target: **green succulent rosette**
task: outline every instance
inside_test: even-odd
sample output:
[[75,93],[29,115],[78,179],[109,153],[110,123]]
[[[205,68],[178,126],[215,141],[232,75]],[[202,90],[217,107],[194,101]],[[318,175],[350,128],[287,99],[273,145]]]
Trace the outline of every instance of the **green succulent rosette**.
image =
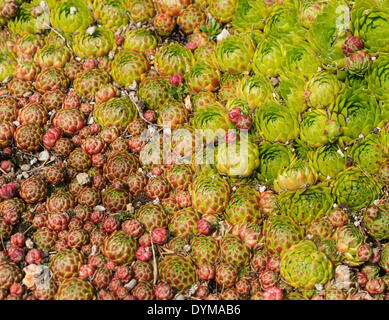
[[170,87],[168,80],[162,77],[151,77],[147,78],[140,83],[139,88],[138,95],[140,99],[146,103],[147,107],[151,109],[156,110],[163,106],[167,100],[168,102],[169,96],[168,91]]
[[381,3],[371,0],[356,0],[351,13],[351,25],[354,36],[358,36],[364,40],[364,46],[368,49],[369,53],[374,54],[380,52],[389,52],[389,5],[386,3]]
[[299,1],[297,17],[298,21],[301,25],[307,29],[310,29],[315,20],[316,20],[317,16],[321,14],[326,4],[326,3],[320,1],[320,0],[317,0],[313,1],[308,1],[310,2],[303,1]]
[[112,31],[108,29],[101,28],[97,28],[90,32],[81,32],[76,35],[73,39],[73,51],[81,58],[102,57],[108,55],[109,51],[116,50],[117,46],[115,41],[115,37]]
[[38,33],[45,30],[50,23],[50,12],[45,11],[42,7],[42,14],[38,16],[34,16],[32,13],[32,9],[36,6],[38,6],[40,1],[36,0],[30,3],[24,2],[20,7],[18,13],[15,18],[8,21],[8,27],[13,33],[21,35]]
[[126,1],[124,0],[94,0],[93,3],[94,12],[93,10],[95,20],[96,20],[107,29],[115,30],[124,26],[129,23],[129,17],[126,11],[127,10]]
[[269,218],[265,220],[263,228],[263,233],[265,240],[266,249],[272,254],[277,254],[282,255],[282,253],[289,249],[292,245],[300,241],[304,238],[304,229],[292,220],[289,216],[275,214],[271,214]]
[[228,142],[220,143],[220,140],[216,151],[216,155],[215,157],[216,167],[221,175],[227,175],[230,177],[247,177],[251,176],[254,171],[258,168],[259,164],[259,155],[258,146],[248,138],[246,137],[240,139],[234,143],[226,143]]
[[330,110],[332,114],[332,119],[337,121],[343,130],[343,135],[338,139],[342,145],[348,145],[352,143],[357,139],[367,135],[375,128],[379,125],[382,120],[382,112],[381,107],[373,93],[363,88],[354,89],[350,88],[344,90],[338,97]]
[[190,71],[186,75],[187,82],[188,86],[193,92],[208,91],[215,91],[218,89],[221,76],[219,70],[215,68],[211,67],[206,64],[202,62],[197,62],[192,65]]
[[268,13],[269,9],[265,5],[264,1],[260,0],[238,0],[238,2],[235,13],[232,19],[231,23],[234,28],[240,32],[255,30],[262,30],[264,26],[263,20]]
[[335,75],[327,71],[321,71],[312,76],[312,77],[306,85],[306,89],[305,93],[306,101],[308,105],[314,108],[320,109],[324,109],[328,107],[333,104],[335,100],[342,88],[342,82],[338,81]]
[[273,88],[269,80],[263,77],[257,76],[246,76],[239,80],[238,86],[236,92],[237,97],[241,99],[247,103],[251,109],[255,109],[256,107],[260,107],[260,105],[274,98],[272,94]]
[[193,117],[191,121],[192,126],[196,129],[201,130],[199,133],[211,141],[215,140],[218,137],[224,137],[229,129],[234,129],[234,125],[230,121],[227,113],[223,106],[217,102],[215,102],[204,108],[197,109],[194,113]]
[[108,84],[111,82],[111,78],[108,73],[102,70],[98,69],[91,69],[93,70],[88,70],[77,76],[73,83],[75,89],[77,93],[88,98],[93,97],[95,93],[99,90],[100,87]]
[[260,201],[260,193],[252,187],[246,186],[242,186],[237,188],[235,192],[231,196],[227,206],[225,210],[226,214],[226,218],[228,222],[234,225],[241,225],[249,223],[251,224],[255,224],[259,223],[261,218]]
[[366,241],[366,238],[357,227],[353,224],[350,224],[343,226],[336,229],[333,237],[336,241],[336,246],[339,252],[341,252],[345,263],[351,266],[358,266],[366,262],[360,260],[357,255],[359,246],[364,245]]
[[4,81],[7,77],[11,76],[15,73],[16,60],[14,56],[11,52],[4,50],[0,52],[0,82]]
[[138,113],[137,109],[133,102],[129,98],[125,97],[119,98],[114,98],[97,106],[94,113],[94,119],[100,126],[104,128],[111,127],[115,127],[119,129],[125,129],[131,121],[135,119]]
[[300,224],[307,225],[316,220],[323,218],[329,209],[331,209],[334,203],[334,200],[331,194],[331,188],[324,185],[315,185],[308,189],[303,189],[292,192],[281,193],[278,198],[280,207],[283,214],[290,216],[296,223]]
[[291,161],[293,158],[293,152],[290,146],[279,143],[275,143],[263,142],[259,148],[259,166],[257,170],[257,178],[260,182],[265,184],[269,186],[273,186],[273,182],[277,177],[279,172],[289,166]]
[[290,286],[305,289],[314,289],[316,284],[325,285],[333,276],[333,267],[332,263],[324,253],[320,252],[314,242],[307,240],[303,240],[291,246],[282,256],[281,261],[281,275]]
[[281,80],[277,88],[278,94],[283,100],[287,107],[297,113],[300,113],[306,110],[308,106],[305,102],[305,87],[306,83],[305,79],[301,76],[299,76],[292,72],[283,72],[280,76]]
[[169,44],[164,44],[157,52],[154,63],[156,68],[162,75],[169,76],[175,74],[179,74],[183,75],[190,70],[190,68],[194,61],[193,53],[187,48],[177,43],[171,43]]
[[286,44],[285,47],[286,52],[285,59],[282,60],[282,71],[285,72],[294,73],[300,77],[307,77],[309,78],[317,72],[322,65],[322,64],[317,55],[306,41],[301,41],[296,44]]
[[367,231],[372,237],[378,241],[389,239],[389,203],[382,203],[378,205],[371,208],[373,210],[377,210],[377,213],[375,215],[369,214],[369,208],[364,212],[363,219],[364,226],[366,227]]
[[389,55],[381,55],[372,65],[369,73],[367,77],[368,88],[381,100],[383,100],[389,103]]
[[332,69],[342,68],[344,66],[346,59],[343,52],[342,47],[348,36],[347,32],[350,28],[350,19],[349,8],[344,0],[330,0],[312,24],[307,34],[307,39],[313,47],[315,51],[319,53],[325,68]]
[[339,205],[347,205],[351,209],[356,210],[356,211],[368,206],[375,200],[379,198],[382,192],[381,187],[375,180],[360,169],[355,167],[349,167],[338,175],[332,186],[333,195]]
[[249,33],[244,33],[236,36],[232,35],[229,36],[218,43],[215,52],[216,59],[218,64],[220,68],[223,72],[228,72],[232,74],[237,74],[246,72],[248,73],[251,71],[252,65],[251,61],[255,51],[255,49],[253,41]]
[[298,23],[297,18],[297,10],[294,4],[286,1],[282,3],[275,3],[270,14],[266,19],[266,23],[264,29],[264,36],[273,36],[279,38],[286,39],[292,43],[297,43],[301,41],[305,35],[305,31],[303,27]]
[[305,143],[310,146],[314,148],[322,146],[328,143],[334,143],[342,133],[342,129],[336,121],[331,120],[329,116],[325,110],[317,109],[312,109],[305,112],[302,116],[302,120],[300,124],[300,139]]
[[317,174],[314,170],[312,166],[306,161],[298,158],[294,158],[288,167],[282,170],[278,173],[277,177],[274,181],[273,185],[273,189],[277,192],[282,192],[293,191],[313,185],[317,180]]
[[286,56],[285,43],[281,40],[275,37],[269,35],[260,42],[257,47],[255,53],[253,57],[253,70],[256,75],[270,77],[275,77],[283,72],[282,71],[281,66]]
[[148,71],[150,66],[148,61],[144,54],[135,50],[127,50],[123,49],[116,55],[112,63],[111,74],[113,80],[123,86],[130,86],[134,81],[138,82],[141,80],[141,76]]
[[371,174],[375,174],[379,170],[381,166],[388,158],[388,146],[379,134],[370,134],[360,142],[356,142],[352,147],[347,150],[347,154],[354,162],[357,166],[363,170],[365,170]]
[[89,25],[93,23],[93,17],[91,12],[86,1],[84,0],[65,0],[57,3],[55,7],[51,12],[51,19],[50,19],[52,26],[68,35],[70,35],[85,30]]
[[338,174],[344,170],[346,165],[346,159],[344,154],[341,150],[338,145],[334,144],[328,144],[318,148],[315,150],[308,153],[309,162],[317,173],[320,179],[323,180],[335,178]]
[[154,33],[148,29],[144,28],[134,29],[129,31],[126,35],[125,40],[123,44],[123,49],[135,50],[146,53],[146,54],[154,52],[157,46],[158,42],[156,37]]
[[254,119],[254,126],[261,136],[266,140],[273,142],[280,142],[284,143],[291,139],[294,139],[298,137],[299,131],[298,119],[297,114],[286,107],[274,101],[271,101],[264,104],[259,108],[257,108]]

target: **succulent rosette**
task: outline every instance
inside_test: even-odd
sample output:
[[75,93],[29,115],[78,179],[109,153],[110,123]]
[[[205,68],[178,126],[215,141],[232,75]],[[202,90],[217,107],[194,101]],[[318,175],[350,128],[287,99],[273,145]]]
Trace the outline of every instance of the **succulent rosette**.
[[194,59],[192,52],[188,48],[181,45],[177,43],[172,43],[166,44],[159,48],[155,57],[155,66],[159,73],[166,76],[170,76],[174,74],[179,74],[183,75],[187,72],[189,72]]
[[381,187],[375,180],[360,169],[355,167],[349,167],[338,175],[336,179],[333,183],[332,190],[333,194],[336,198],[336,202],[340,205],[345,205],[354,210],[359,210],[370,205],[375,200],[379,198],[381,194]]
[[305,95],[306,99],[306,103],[310,106],[314,108],[320,109],[324,109],[332,105],[341,90],[342,86],[341,82],[337,80],[336,76],[330,72],[324,71],[320,71],[311,77],[309,81],[306,85]]
[[308,43],[303,41],[299,41],[296,45],[289,44],[289,43],[285,45],[286,55],[284,60],[283,58],[281,67],[283,72],[292,72],[296,74],[301,77],[310,77],[316,73],[322,65],[322,64],[314,50],[310,47]]
[[162,77],[154,77],[150,78],[147,78],[140,83],[138,92],[139,98],[145,102],[148,108],[157,110],[161,107],[168,101],[169,97],[168,91],[169,89],[169,84],[168,80]]
[[199,133],[209,139],[209,141],[214,140],[218,137],[225,135],[229,129],[233,129],[234,127],[230,121],[227,113],[223,106],[217,102],[205,108],[201,108],[196,110],[191,121],[192,126],[196,129],[201,130]]
[[316,0],[311,2],[299,1],[299,9],[297,17],[299,23],[307,29],[310,29],[313,23],[316,19],[318,15],[322,13],[324,6],[325,8],[325,3],[324,3],[320,1]]
[[349,145],[357,139],[367,135],[375,128],[379,125],[382,120],[382,112],[381,107],[373,93],[364,88],[353,89],[353,87],[345,90],[339,95],[331,109],[332,119],[337,121],[343,130],[343,135],[338,139],[342,145]]
[[325,285],[333,276],[333,267],[332,263],[324,253],[320,252],[314,242],[307,240],[303,240],[293,245],[282,255],[281,262],[281,274],[285,281],[293,287],[305,289],[313,289],[316,284]]
[[351,266],[357,266],[362,264],[366,261],[362,261],[358,255],[358,249],[360,246],[365,244],[366,238],[357,227],[353,224],[349,224],[342,227],[337,228],[334,233],[333,237],[336,241],[336,246],[339,252],[341,252],[345,262]]
[[248,177],[258,168],[259,164],[259,155],[258,146],[248,138],[242,138],[237,141],[232,143],[224,142],[219,144],[216,150],[216,167],[222,175],[227,175],[231,177]]
[[131,122],[135,119],[138,113],[137,109],[133,102],[129,98],[125,97],[119,98],[114,98],[108,101],[97,106],[94,114],[94,118],[96,122],[100,125],[105,128],[110,127],[115,127],[119,129],[125,129],[128,125]]
[[225,107],[228,112],[229,112],[234,108],[239,108],[241,111],[242,109],[243,114],[248,115],[251,113],[251,109],[246,102],[237,98],[232,98],[228,100]]
[[272,92],[273,88],[270,82],[266,78],[258,76],[247,76],[242,78],[239,82],[236,92],[237,97],[241,99],[247,103],[252,110],[269,100],[273,98]]
[[103,252],[104,256],[118,264],[128,264],[132,263],[135,259],[135,253],[137,249],[137,241],[133,238],[122,231],[115,231],[104,239],[104,242],[101,248],[102,252]]
[[208,1],[209,8],[208,6],[208,8],[213,17],[217,20],[222,23],[226,23],[231,21],[234,15],[237,6],[238,0],[219,0],[217,1]]
[[307,189],[303,189],[292,192],[286,192],[279,195],[279,203],[281,210],[284,214],[289,216],[297,223],[305,225],[309,224],[314,221],[323,218],[328,210],[332,208],[334,200],[331,194],[331,188],[327,187],[324,185],[317,185]]
[[203,214],[219,214],[224,211],[228,203],[230,196],[230,187],[228,182],[215,172],[211,171],[207,172],[201,172],[194,180],[190,189],[191,193],[192,205],[194,209]]
[[[45,30],[47,26],[50,22],[50,12],[45,11],[40,5],[40,1],[36,0],[30,3],[24,2],[20,7],[18,12],[16,16],[13,20],[9,20],[8,25],[9,29],[14,33],[21,35],[38,33]],[[43,13],[39,15],[33,15],[33,10],[39,6],[41,9],[37,9]]]
[[389,55],[381,55],[372,65],[369,73],[367,77],[369,89],[380,99],[386,101],[386,108],[388,108],[389,94]]
[[251,60],[255,52],[255,48],[252,40],[249,34],[245,33],[240,35],[235,36],[231,35],[224,39],[218,43],[215,52],[216,58],[221,70],[224,72],[228,72],[234,74],[246,72],[251,72]]
[[[268,13],[269,9],[265,5],[264,1],[260,0],[253,0],[255,1],[247,0],[238,0],[237,7],[231,22],[234,28],[240,32],[251,31],[252,27],[255,30],[262,30],[264,26],[263,18],[265,18]],[[263,19],[259,19],[260,16]]]
[[77,277],[74,277],[63,281],[60,285],[55,295],[55,300],[92,300],[95,296],[92,284],[90,282]]
[[298,137],[299,131],[298,119],[297,114],[286,107],[274,101],[269,102],[264,104],[259,108],[256,111],[254,119],[254,126],[263,138],[269,141],[276,142],[276,141],[284,143],[290,140]]
[[190,71],[186,75],[187,82],[188,86],[193,92],[208,91],[216,91],[219,86],[220,77],[221,79],[220,71],[216,69],[211,67],[204,63],[198,62],[191,66]]
[[374,205],[366,209],[363,216],[363,223],[366,228],[368,233],[375,239],[379,241],[384,240],[389,238],[389,203],[381,203],[376,206]]
[[312,147],[319,147],[325,145],[329,143],[334,143],[342,133],[342,129],[339,125],[335,120],[331,120],[326,111],[318,109],[312,109],[304,113],[300,125],[300,138],[303,142]]
[[281,67],[286,56],[285,42],[278,38],[269,35],[260,42],[257,47],[255,53],[253,57],[253,70],[256,75],[264,76],[269,77],[276,77],[282,73]]
[[278,93],[280,97],[281,97],[288,108],[298,113],[302,112],[306,110],[308,106],[305,102],[306,97],[305,96],[305,90],[306,82],[303,77],[299,76],[292,72],[284,72],[280,76],[280,80],[278,87]]
[[266,19],[266,23],[264,28],[264,32],[265,36],[273,36],[277,38],[281,38],[286,39],[291,42],[301,42],[302,38],[305,34],[304,28],[298,23],[297,18],[297,10],[294,4],[290,2],[285,2],[283,3],[277,3],[273,6],[272,10]]
[[80,32],[86,29],[93,21],[93,17],[91,11],[89,10],[87,2],[84,0],[65,0],[57,3],[55,7],[51,11],[51,24],[56,28],[69,35],[75,33]]
[[302,240],[304,236],[304,229],[295,222],[288,216],[284,215],[273,214],[264,222],[263,231],[267,250],[271,253],[280,255],[288,249],[294,244]]
[[11,52],[4,50],[0,53],[0,80],[1,82],[5,80],[8,77],[13,75],[15,71],[16,64],[16,60],[14,56]]
[[100,57],[107,55],[111,51],[116,49],[116,45],[115,38],[113,32],[108,29],[100,28],[96,28],[91,31],[81,32],[73,38],[73,49],[76,54],[81,58]]
[[94,12],[94,18],[102,24],[106,28],[110,29],[115,30],[128,24],[129,18],[126,12],[127,8],[126,6],[126,2],[122,0],[108,0],[110,1],[102,0],[93,1]]
[[346,168],[346,159],[345,155],[341,150],[338,145],[334,144],[328,144],[318,148],[315,150],[308,153],[308,157],[311,164],[314,169],[318,174],[319,178],[323,180],[335,178],[336,176]]
[[365,46],[369,51],[370,53],[374,54],[378,52],[389,52],[389,5],[384,2],[382,3],[378,1],[368,0],[357,0],[351,12],[351,25],[354,35],[360,37],[364,42]]
[[381,136],[377,134],[370,134],[359,142],[357,142],[349,149],[347,153],[356,164],[360,168],[367,171],[372,174],[377,173],[381,166],[388,158],[388,148],[387,141],[383,140]]
[[311,165],[302,159],[294,158],[291,162],[289,166],[283,170],[279,172],[277,177],[274,181],[274,190],[277,192],[281,192],[292,191],[312,185],[317,181],[317,174],[314,170]]
[[246,223],[250,223],[255,224],[259,223],[261,218],[260,199],[260,195],[258,191],[251,187],[247,186],[243,186],[236,189],[236,190],[231,196],[225,211],[227,219],[231,224],[236,225],[242,225]]
[[289,166],[290,163],[293,157],[292,147],[278,143],[273,143],[263,142],[259,148],[259,166],[257,170],[257,177],[259,181],[267,185],[273,186],[273,181],[277,178],[279,172]]
[[187,290],[192,287],[196,280],[196,269],[194,265],[189,258],[176,255],[169,255],[164,258],[158,265],[159,274],[162,280],[167,283],[172,287],[179,291]]
[[148,61],[144,54],[135,50],[127,50],[123,49],[116,55],[112,63],[112,67],[110,72],[114,81],[118,83],[123,86],[130,86],[135,81],[140,83],[141,76],[147,72],[150,66]]
[[139,29],[134,29],[129,31],[126,35],[125,42],[124,40],[123,47],[125,49],[132,50],[136,50],[143,53],[150,54],[154,52],[157,46],[158,42],[156,37],[153,32],[148,29],[143,28]]
[[312,23],[307,36],[309,42],[313,47],[315,51],[319,53],[325,68],[329,69],[340,68],[344,66],[346,58],[343,53],[342,47],[347,37],[347,32],[350,28],[349,9],[345,1],[341,0],[330,0],[325,6],[321,12]]

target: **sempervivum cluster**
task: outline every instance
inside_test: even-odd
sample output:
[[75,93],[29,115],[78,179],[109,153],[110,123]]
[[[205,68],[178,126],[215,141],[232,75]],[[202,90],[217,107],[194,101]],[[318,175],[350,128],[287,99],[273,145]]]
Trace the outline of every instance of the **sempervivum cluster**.
[[342,1],[184,0],[62,0],[40,1],[0,0],[0,300],[170,300],[174,299],[229,300],[324,300],[389,299],[389,210],[388,201],[389,167],[389,1],[371,0]]

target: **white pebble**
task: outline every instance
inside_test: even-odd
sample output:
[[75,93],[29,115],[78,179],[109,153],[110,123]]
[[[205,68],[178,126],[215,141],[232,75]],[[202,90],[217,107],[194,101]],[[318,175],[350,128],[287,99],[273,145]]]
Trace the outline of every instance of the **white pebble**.
[[39,158],[38,156],[39,161],[44,162],[49,160],[50,159],[50,155],[48,151],[46,150],[42,151],[39,155]]
[[23,172],[22,175],[24,179],[27,179],[29,176],[30,175],[26,172]]
[[37,158],[33,158],[30,162],[30,165],[35,165],[33,164],[37,163],[38,159]]
[[75,7],[70,7],[70,14],[73,14],[77,12],[77,8]]
[[28,249],[32,249],[34,245],[33,241],[29,238],[25,241],[25,244]]
[[12,123],[16,126],[20,126],[20,122],[19,121],[15,121]]
[[25,164],[20,167],[22,171],[26,171],[30,170],[31,166],[29,164]]
[[99,205],[95,207],[95,210],[100,211],[105,211],[106,210],[105,207],[104,207],[100,205]]
[[137,283],[136,279],[132,279],[132,280],[128,282],[128,283],[124,285],[124,287],[130,290],[134,288],[135,287]]
[[174,299],[175,300],[185,300],[185,297],[181,294],[177,295]]
[[218,35],[217,36],[217,42],[219,42],[228,37],[230,34],[227,29],[223,29],[221,33]]
[[89,183],[90,182],[90,178],[88,174],[86,173],[80,173],[76,176],[77,182],[81,185],[85,185]]

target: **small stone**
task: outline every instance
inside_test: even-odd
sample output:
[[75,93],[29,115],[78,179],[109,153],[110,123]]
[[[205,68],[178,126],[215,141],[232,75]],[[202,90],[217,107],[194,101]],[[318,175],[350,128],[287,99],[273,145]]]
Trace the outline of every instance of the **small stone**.
[[217,42],[219,42],[226,38],[230,35],[229,31],[227,29],[223,29],[221,33],[217,36]]
[[77,8],[75,7],[70,7],[70,14],[72,14],[72,15],[77,12]]
[[31,169],[31,166],[28,164],[22,164],[24,165],[20,165],[22,166],[20,167],[22,171],[27,171]]
[[86,32],[90,35],[93,35],[95,33],[96,29],[96,27],[92,26],[94,27],[89,27]]
[[191,250],[191,246],[190,245],[186,245],[185,244],[184,249],[186,252],[190,252]]
[[88,174],[86,173],[80,173],[76,176],[77,182],[81,185],[85,185],[89,183],[90,182],[90,178]]
[[24,179],[27,179],[29,176],[30,175],[26,172],[23,172],[22,175]]
[[128,283],[124,285],[124,287],[130,290],[132,290],[136,285],[137,284],[137,280],[136,279],[132,279],[132,280],[128,282]]
[[95,207],[95,210],[100,211],[106,211],[106,208],[104,206],[98,205]]
[[29,238],[25,241],[25,244],[28,249],[32,249],[34,246],[34,245],[33,241]]
[[50,159],[50,155],[48,151],[46,150],[42,151],[39,155],[39,158],[38,156],[39,161],[44,162],[49,160]]
[[174,299],[175,300],[185,300],[185,298],[182,294],[178,294]]
[[18,121],[13,121],[13,123],[16,127],[19,126],[20,126],[20,122]]
[[319,291],[323,289],[323,285],[321,284],[315,284],[315,288]]
[[37,158],[33,158],[30,162],[30,165],[33,165],[38,162],[38,159]]

